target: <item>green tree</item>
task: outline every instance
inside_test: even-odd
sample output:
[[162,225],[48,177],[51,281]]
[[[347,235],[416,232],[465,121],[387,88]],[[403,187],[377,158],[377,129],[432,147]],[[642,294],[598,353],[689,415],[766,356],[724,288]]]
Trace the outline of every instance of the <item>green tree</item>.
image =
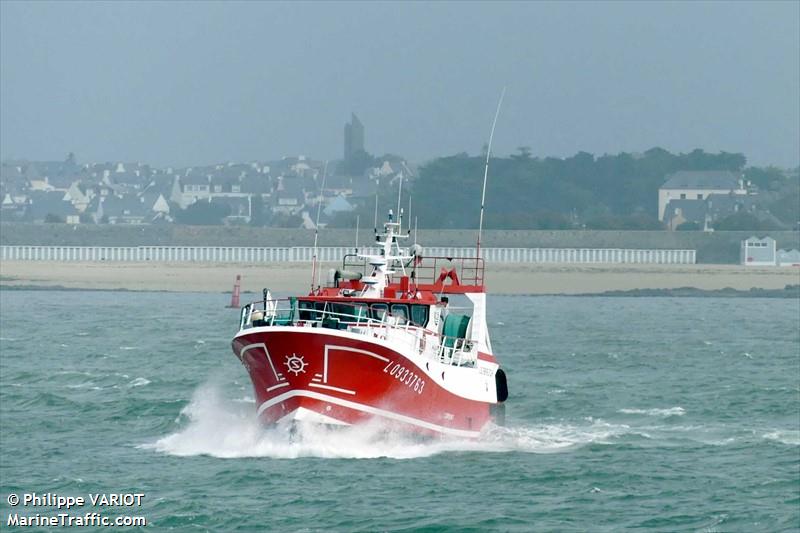
[[714,229],[724,231],[760,231],[778,229],[773,225],[758,219],[756,216],[748,212],[740,211],[719,220],[714,223]]
[[250,225],[260,227],[265,225],[266,221],[265,208],[261,194],[253,194],[251,198],[250,212],[251,211]]
[[272,227],[287,228],[299,228],[303,223],[303,218],[299,215],[293,215],[282,213],[274,213],[270,224]]
[[703,229],[699,223],[690,221],[679,224],[676,228],[677,231],[697,231]]
[[230,215],[230,209],[227,205],[209,202],[201,200],[192,204],[185,209],[178,212],[175,217],[176,221],[180,224],[195,225],[222,225],[224,217]]
[[509,156],[513,159],[527,160],[531,159],[532,152],[530,147],[526,146],[521,146],[516,149],[520,153]]
[[657,230],[664,229],[663,224],[653,217],[645,214],[634,214],[632,215],[607,215],[588,220],[585,225],[587,229],[604,230]]
[[[576,219],[579,224],[616,229],[657,229],[663,227],[656,218],[658,190],[668,175],[680,170],[723,170],[740,171],[746,163],[745,155],[722,152],[715,155],[698,149],[686,154],[673,154],[657,146],[641,154],[623,153],[596,157],[586,151],[567,158],[532,158],[524,146],[518,153],[505,158],[491,157],[486,196],[485,228],[506,228],[560,226],[567,220],[571,226]],[[420,168],[419,175],[414,185],[413,197],[421,228],[476,228],[478,223],[485,157],[458,154],[432,160]],[[563,220],[556,221],[541,213],[558,213]]]
[[750,167],[745,169],[744,176],[746,180],[751,182],[763,190],[779,190],[788,179],[780,168],[772,166],[766,167]]
[[367,169],[376,166],[377,162],[376,158],[374,156],[363,150],[359,150],[354,153],[350,157],[339,164],[336,170],[338,174],[346,176],[363,176]]

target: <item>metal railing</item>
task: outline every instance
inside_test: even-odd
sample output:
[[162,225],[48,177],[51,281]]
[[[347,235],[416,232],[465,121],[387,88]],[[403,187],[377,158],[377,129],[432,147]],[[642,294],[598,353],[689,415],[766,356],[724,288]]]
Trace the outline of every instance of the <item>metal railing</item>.
[[[0,260],[12,261],[103,262],[183,262],[228,263],[299,262],[310,262],[314,254],[314,247],[231,247],[209,246],[144,246],[122,247],[96,246],[49,246],[5,245],[0,247]],[[507,263],[654,264],[694,264],[696,260],[696,250],[665,249],[571,248],[505,248],[481,248],[481,255],[484,260],[493,263]],[[475,256],[475,247],[432,247],[423,247],[423,256],[464,259]],[[318,260],[324,262],[339,262],[345,255],[353,252],[353,247],[320,247],[317,251]],[[378,248],[360,248],[361,253],[378,254]]]
[[[373,338],[395,342],[400,342],[419,354],[448,365],[459,366],[475,366],[477,359],[477,351],[475,345],[467,339],[442,335],[437,332],[429,330],[402,317],[393,315],[387,311],[378,319],[365,314],[344,313],[331,310],[327,301],[322,309],[300,308],[296,299],[290,298],[273,299],[269,298],[247,304],[241,309],[239,331],[257,327],[274,327],[278,326],[304,328],[323,328],[343,330]],[[452,311],[468,310],[454,307]]]
[[[449,279],[454,283],[462,285],[482,286],[484,282],[485,263],[482,258],[471,256],[461,257],[424,255],[417,260],[411,259],[403,266],[407,275],[411,276],[413,285],[444,283]],[[351,253],[345,255],[342,261],[342,269],[346,271],[356,270],[364,275],[368,275],[371,269],[367,260]],[[389,265],[389,268],[394,270],[395,274],[390,276],[390,282],[396,283],[401,275],[399,265]]]

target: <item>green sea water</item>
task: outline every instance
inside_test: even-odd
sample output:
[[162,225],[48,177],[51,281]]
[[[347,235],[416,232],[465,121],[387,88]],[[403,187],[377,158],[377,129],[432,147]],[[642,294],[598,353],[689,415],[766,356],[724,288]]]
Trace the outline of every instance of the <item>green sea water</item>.
[[506,426],[492,428],[478,441],[438,440],[424,442],[366,427],[334,432],[306,427],[293,436],[255,424],[252,385],[229,347],[238,319],[237,311],[225,309],[226,295],[110,292],[0,291],[0,531],[15,531],[7,523],[9,514],[56,514],[52,508],[8,505],[9,494],[44,493],[85,497],[91,493],[144,493],[142,507],[84,508],[74,514],[142,515],[151,531],[569,531],[800,531],[800,302],[793,300],[690,298],[609,298],[489,296],[489,317],[493,346],[510,378]]

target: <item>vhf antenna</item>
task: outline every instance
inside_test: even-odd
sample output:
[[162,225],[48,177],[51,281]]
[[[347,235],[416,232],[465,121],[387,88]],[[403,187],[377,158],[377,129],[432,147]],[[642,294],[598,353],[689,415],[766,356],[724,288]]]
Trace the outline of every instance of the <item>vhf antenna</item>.
[[492,143],[496,125],[499,114],[506,90],[505,86],[501,93],[496,110],[493,121],[488,144],[486,158],[482,192],[480,210],[479,229],[477,239],[476,254],[479,259],[480,257],[481,238],[484,213],[485,197]]
[[318,204],[315,225],[315,230],[314,245],[312,261],[311,291],[313,294],[315,280],[317,257],[317,249],[319,230],[319,223],[321,207],[324,195],[325,185],[327,173],[328,161],[326,161],[324,166],[322,184],[320,192],[320,198]]

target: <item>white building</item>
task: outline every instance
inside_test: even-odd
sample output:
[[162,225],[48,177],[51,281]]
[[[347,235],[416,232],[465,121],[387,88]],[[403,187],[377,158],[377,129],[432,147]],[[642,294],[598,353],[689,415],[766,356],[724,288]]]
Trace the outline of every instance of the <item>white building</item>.
[[800,267],[800,251],[795,249],[789,250],[784,250],[782,249],[777,251],[777,262],[778,266],[786,267],[789,266]]
[[777,260],[776,241],[772,238],[767,236],[762,239],[753,236],[741,242],[740,255],[740,261],[743,266],[776,266]]
[[209,200],[211,196],[211,189],[210,178],[206,175],[195,173],[186,173],[188,174],[179,178],[179,182],[181,187],[181,195],[180,206],[184,209],[199,200]]
[[672,200],[704,200],[711,194],[729,194],[746,195],[747,191],[740,176],[730,171],[679,171],[668,176],[664,184],[659,188],[658,217],[662,221],[668,203]]

